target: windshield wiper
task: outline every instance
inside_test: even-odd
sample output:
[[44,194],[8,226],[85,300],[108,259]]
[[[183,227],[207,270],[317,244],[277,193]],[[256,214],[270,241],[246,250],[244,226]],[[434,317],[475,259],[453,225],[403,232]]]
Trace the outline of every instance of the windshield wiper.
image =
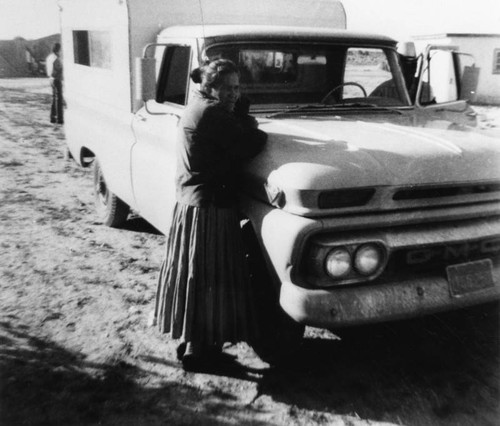
[[335,108],[331,105],[316,105],[310,104],[312,105],[297,105],[289,107],[286,108],[268,115],[266,115],[266,118],[274,118],[281,115],[285,115],[289,113],[294,113],[302,111],[313,110],[311,111],[320,110],[324,110],[333,109]]
[[394,108],[389,107],[385,106],[382,106],[375,104],[359,102],[355,102],[351,103],[343,103],[330,105],[330,107],[335,108],[371,108],[385,111],[389,111],[397,113],[401,115],[403,114],[402,112]]
[[292,114],[303,111],[306,112],[313,112],[319,110],[323,111],[326,110],[330,110],[334,111],[339,109],[350,108],[367,108],[393,112],[402,115],[403,113],[396,109],[392,108],[369,103],[357,102],[351,103],[345,103],[326,105],[319,105],[315,104],[307,105],[296,105],[273,113],[265,116],[268,118],[275,118],[282,115]]

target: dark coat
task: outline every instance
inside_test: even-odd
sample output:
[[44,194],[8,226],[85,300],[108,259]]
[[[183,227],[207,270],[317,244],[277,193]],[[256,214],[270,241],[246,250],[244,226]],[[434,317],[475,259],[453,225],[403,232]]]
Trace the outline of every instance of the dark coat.
[[176,181],[177,189],[177,201],[184,204],[200,207],[211,205],[219,207],[229,207],[235,205],[237,198],[237,193],[240,182],[240,172],[245,162],[259,153],[262,149],[267,139],[267,135],[258,129],[254,118],[245,114],[235,114],[224,109],[215,98],[209,96],[202,92],[197,92],[195,98],[187,107],[179,125],[177,148],[178,152]]

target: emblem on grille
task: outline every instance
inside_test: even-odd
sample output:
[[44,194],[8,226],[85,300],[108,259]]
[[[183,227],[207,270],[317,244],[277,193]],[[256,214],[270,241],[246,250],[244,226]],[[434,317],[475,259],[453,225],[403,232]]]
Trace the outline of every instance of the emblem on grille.
[[440,262],[438,261],[448,262],[456,260],[465,260],[483,255],[486,256],[491,256],[495,254],[500,254],[500,236],[479,241],[471,241],[446,245],[428,246],[423,248],[413,249],[406,252],[406,263],[409,265],[423,264],[431,262]]

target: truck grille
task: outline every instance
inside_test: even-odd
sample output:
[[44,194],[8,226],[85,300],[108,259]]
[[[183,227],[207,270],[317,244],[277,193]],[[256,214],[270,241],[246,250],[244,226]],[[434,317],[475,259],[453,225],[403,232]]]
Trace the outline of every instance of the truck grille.
[[500,263],[500,235],[477,240],[448,244],[437,244],[419,247],[405,248],[398,249],[391,253],[390,258],[383,276],[395,275],[413,273],[417,274],[440,271],[445,272],[446,266],[463,263],[476,260],[489,258],[496,264]]
[[496,181],[469,183],[413,186],[401,187],[383,186],[375,188],[367,187],[321,191],[302,191],[303,205],[314,204],[315,211],[308,212],[309,215],[341,215],[353,212],[357,214],[366,212],[408,210],[418,210],[438,208],[447,206],[474,205],[481,203],[490,210],[495,209],[500,212],[500,181]]
[[429,198],[436,198],[447,197],[462,196],[476,194],[480,194],[493,193],[497,192],[500,197],[500,182],[495,183],[467,185],[448,186],[409,188],[396,191],[393,196],[393,200],[413,200]]

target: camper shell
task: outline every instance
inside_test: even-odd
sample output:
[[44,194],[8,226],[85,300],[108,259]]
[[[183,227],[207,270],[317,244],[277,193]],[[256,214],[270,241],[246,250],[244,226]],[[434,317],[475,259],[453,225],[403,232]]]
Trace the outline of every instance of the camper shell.
[[[239,27],[241,25],[260,25],[289,26],[293,29],[303,27],[346,28],[346,17],[342,2],[335,0],[315,0],[309,3],[305,12],[302,0],[258,0],[250,2],[243,0],[218,0],[214,1],[200,0],[87,0],[58,0],[60,10],[63,51],[65,55],[65,77],[69,98],[73,92],[77,96],[84,96],[120,109],[127,108],[134,113],[140,106],[142,101],[135,99],[137,77],[135,59],[142,57],[145,46],[156,41],[163,29],[175,26],[182,26],[187,30],[195,24],[201,29],[210,25]],[[87,63],[79,64],[77,54],[83,50],[88,55],[94,55],[99,62],[99,54],[101,49],[109,49],[105,63],[97,80],[92,77],[96,70]],[[204,38],[202,33],[198,38]]]
[[258,271],[253,274],[272,289],[286,318],[273,323],[277,345],[285,348],[282,339],[301,335],[304,325],[333,328],[406,318],[478,304],[500,299],[500,146],[494,138],[477,130],[477,119],[468,102],[474,91],[473,78],[478,69],[451,47],[430,46],[420,58],[407,52],[412,50],[388,37],[345,31],[346,16],[341,2],[328,0],[309,1],[305,13],[302,1],[219,1],[216,10],[203,1],[92,1],[60,0],[67,104],[66,133],[70,153],[81,166],[93,165],[96,202],[104,223],[119,227],[131,208],[164,233],[168,232],[170,213],[174,205],[175,137],[178,122],[196,87],[188,76],[206,58],[227,57],[241,66],[241,87],[252,102],[250,112],[269,137],[265,150],[246,167],[240,205],[254,244],[249,246],[249,258]]

